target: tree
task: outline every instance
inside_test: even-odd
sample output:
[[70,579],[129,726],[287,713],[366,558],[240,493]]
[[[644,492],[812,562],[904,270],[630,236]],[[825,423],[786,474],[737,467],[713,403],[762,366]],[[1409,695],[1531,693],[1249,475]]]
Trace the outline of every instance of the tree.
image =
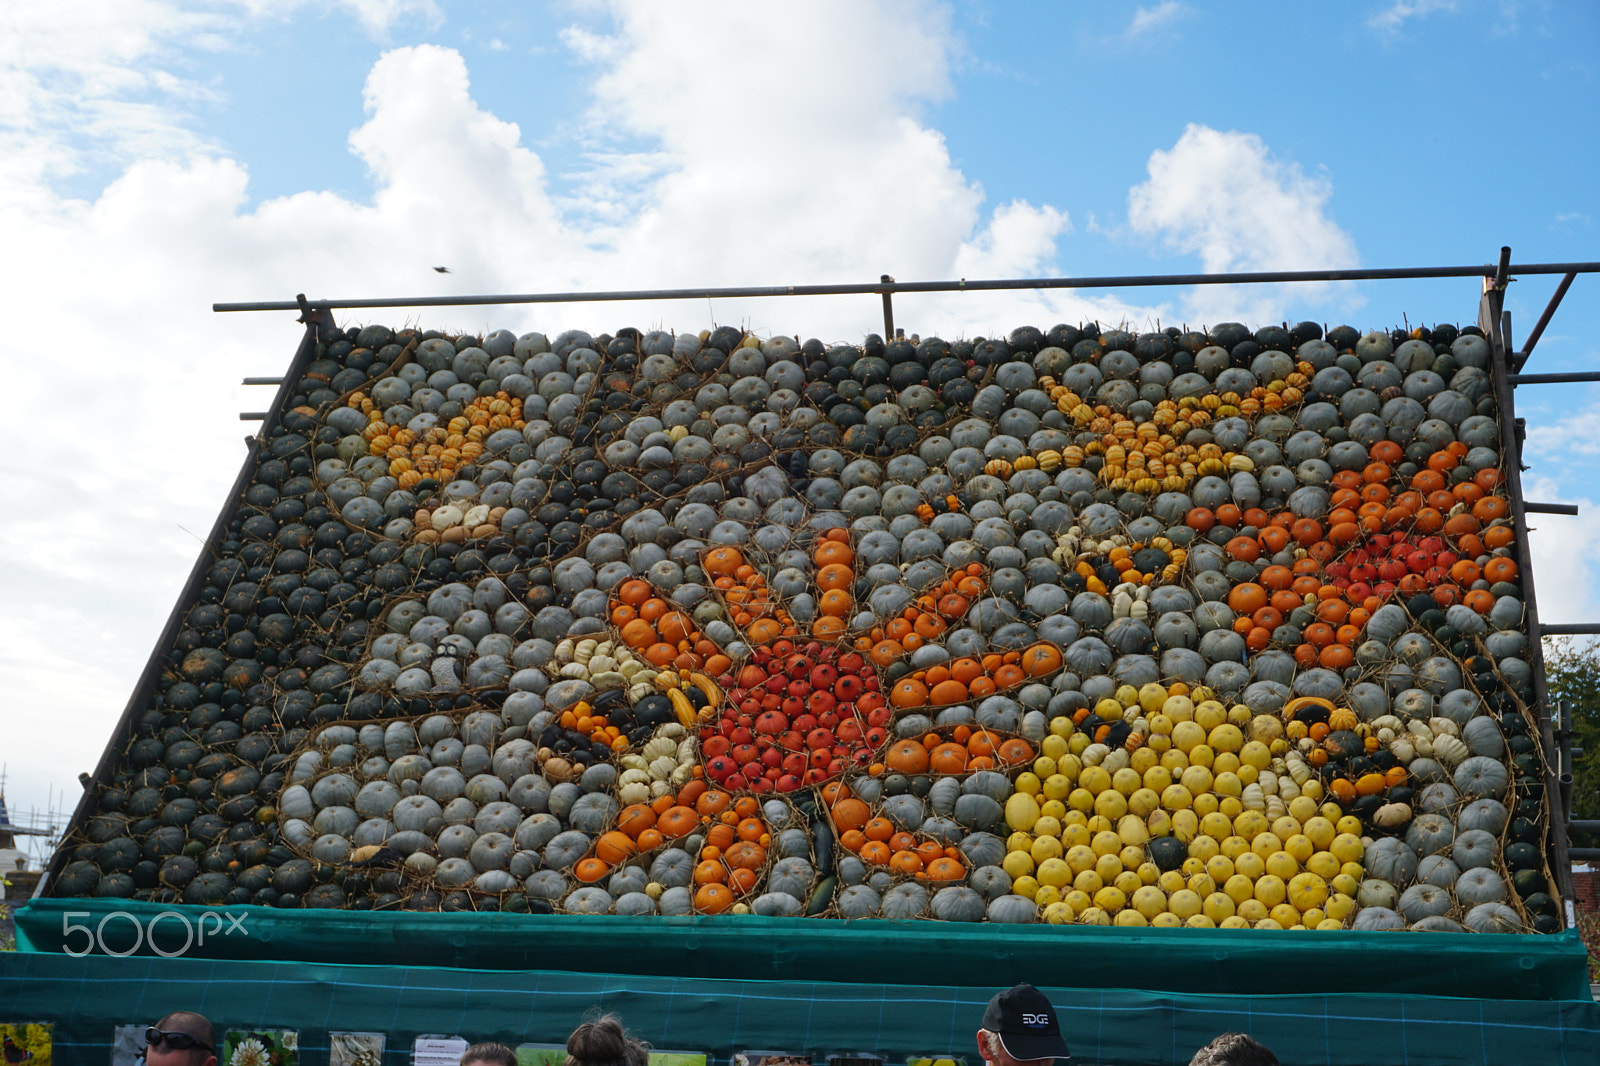
[[[1573,762],[1573,783],[1569,819],[1600,820],[1600,642],[1579,643],[1569,638],[1548,638],[1543,645],[1550,705],[1566,703],[1570,714],[1571,746],[1585,753]],[[1571,845],[1577,847],[1600,847],[1600,833],[1572,833]]]

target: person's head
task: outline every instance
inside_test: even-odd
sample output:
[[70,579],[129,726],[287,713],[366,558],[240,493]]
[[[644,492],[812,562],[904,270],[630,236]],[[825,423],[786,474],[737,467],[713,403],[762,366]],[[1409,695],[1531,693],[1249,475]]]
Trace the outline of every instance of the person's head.
[[570,1035],[566,1045],[568,1056],[564,1066],[648,1066],[649,1045],[633,1038],[626,1032],[620,1019],[612,1015],[605,1015],[581,1025]]
[[1221,1034],[1194,1054],[1190,1061],[1190,1066],[1280,1066],[1279,1061],[1272,1051],[1248,1035],[1235,1032]]
[[997,994],[988,1004],[977,1037],[978,1049],[982,1058],[995,1066],[1048,1066],[1058,1059],[1070,1061],[1070,1052],[1061,1034],[1056,1013],[1049,1000],[1032,985],[1024,983]]
[[216,1066],[218,1059],[214,1030],[208,1019],[194,1012],[179,1011],[170,1013],[146,1030],[146,1063],[150,1066]]
[[497,1043],[481,1043],[470,1046],[462,1055],[459,1066],[474,1066],[479,1063],[483,1066],[517,1066],[516,1053],[508,1046]]

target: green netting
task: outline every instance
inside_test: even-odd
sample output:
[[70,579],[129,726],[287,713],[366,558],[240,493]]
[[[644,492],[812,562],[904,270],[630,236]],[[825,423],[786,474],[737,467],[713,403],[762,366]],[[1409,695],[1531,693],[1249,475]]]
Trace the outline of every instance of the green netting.
[[53,899],[33,901],[16,913],[17,927],[27,951],[82,950],[90,935],[69,925],[96,930],[97,950],[237,960],[379,965],[429,965],[481,970],[577,969],[592,973],[691,979],[849,982],[862,984],[1007,986],[1025,978],[1043,984],[1047,975],[1079,987],[1141,989],[1155,993],[1214,995],[1334,995],[1381,986],[1387,995],[1446,996],[1483,1000],[1588,1000],[1587,955],[1574,932],[1550,936],[1341,932],[1269,934],[1254,930],[1179,930],[863,920],[830,922],[748,916],[655,917],[289,910],[243,906],[216,909],[241,917],[242,935],[233,923],[209,918],[205,943],[192,943],[202,907],[169,907],[123,900]]
[[[330,1030],[378,1031],[387,1035],[386,1066],[408,1065],[415,1035],[452,1033],[473,1041],[560,1043],[589,1010],[618,1012],[635,1032],[658,1049],[705,1052],[719,1065],[740,1049],[806,1051],[816,1058],[836,1052],[876,1052],[891,1066],[913,1055],[973,1054],[972,1039],[992,987],[933,985],[737,981],[588,974],[302,964],[21,953],[0,956],[0,1016],[53,1022],[59,1063],[105,1063],[114,1025],[151,1022],[173,1008],[199,1010],[223,1028],[297,1028],[303,1066],[324,1066]],[[1043,986],[1060,1013],[1077,1064],[1181,1064],[1218,1032],[1245,1030],[1275,1049],[1283,1062],[1302,1064],[1593,1064],[1600,1052],[1600,1008],[1592,1001],[1497,1001],[1390,995],[1304,996],[1179,996],[1115,988],[1072,987],[1070,959],[1046,969],[1016,967],[1005,980],[1031,979]],[[1348,960],[1368,980],[1398,954]],[[585,965],[599,960],[600,948],[562,961]],[[961,970],[965,960],[953,953],[943,969]],[[1211,966],[1213,975],[1236,968]]]

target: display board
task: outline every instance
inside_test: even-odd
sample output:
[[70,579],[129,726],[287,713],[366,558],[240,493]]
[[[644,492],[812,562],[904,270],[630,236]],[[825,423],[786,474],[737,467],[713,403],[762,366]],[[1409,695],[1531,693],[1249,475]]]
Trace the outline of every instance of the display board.
[[314,336],[297,364],[107,761],[48,887],[51,895],[204,906],[611,915],[647,936],[674,935],[663,917],[705,915],[1178,929],[1521,933],[1562,927],[1544,850],[1550,822],[1524,591],[1525,550],[1489,341],[1472,326],[1391,332],[1222,324],[1203,332],[1021,327],[1003,339],[901,339],[837,346],[730,330],[458,336],[374,326]]

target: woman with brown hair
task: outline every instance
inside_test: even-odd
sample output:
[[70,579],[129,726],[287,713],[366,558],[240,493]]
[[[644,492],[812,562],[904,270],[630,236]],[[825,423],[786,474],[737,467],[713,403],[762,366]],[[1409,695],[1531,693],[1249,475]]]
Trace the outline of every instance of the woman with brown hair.
[[629,1036],[620,1019],[613,1015],[603,1015],[597,1019],[580,1025],[569,1037],[566,1045],[568,1056],[564,1066],[648,1066],[649,1044]]

